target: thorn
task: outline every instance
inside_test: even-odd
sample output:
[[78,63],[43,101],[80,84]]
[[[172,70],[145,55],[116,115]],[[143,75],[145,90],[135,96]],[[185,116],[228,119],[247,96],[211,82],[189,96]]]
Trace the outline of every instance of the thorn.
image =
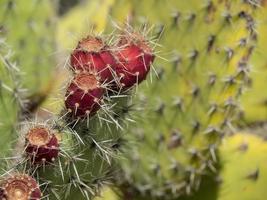
[[192,62],[196,60],[199,54],[199,51],[195,49],[189,54],[189,58],[193,61]]
[[182,58],[178,55],[176,55],[173,60],[173,69],[176,71],[178,71],[179,67],[180,66],[182,62]]
[[160,171],[161,168],[159,164],[155,164],[152,168],[152,169],[154,173],[154,174],[158,175]]
[[246,143],[242,143],[237,149],[238,151],[245,152],[248,150],[248,144]]
[[177,12],[174,13],[172,17],[173,17],[173,24],[174,26],[178,26],[179,24],[179,20],[181,16],[181,13],[177,11]]
[[216,37],[215,35],[210,35],[208,38],[207,52],[210,52],[214,45]]
[[231,24],[232,15],[230,13],[226,13],[224,16],[225,21],[227,24]]
[[157,67],[157,71],[158,77],[157,75],[158,79],[158,80],[162,80],[162,78],[164,75],[165,71],[163,67]]
[[178,130],[174,130],[171,135],[171,137],[168,143],[168,149],[173,149],[179,147],[182,143],[182,137],[179,131]]
[[200,128],[200,122],[198,121],[194,121],[193,124],[193,132],[194,134],[198,132]]
[[192,23],[195,21],[196,15],[195,13],[191,13],[188,18],[189,22]]
[[226,48],[225,51],[226,51],[227,61],[230,61],[232,58],[234,54],[234,50],[230,48]]
[[182,99],[178,97],[178,98],[175,99],[173,105],[181,111],[185,110],[183,108],[183,99]]
[[163,115],[165,107],[165,105],[162,101],[157,107],[155,110],[155,112],[159,114],[159,115]]
[[210,74],[208,81],[208,85],[211,86],[213,86],[215,83],[217,78],[216,74]]
[[192,94],[194,98],[198,97],[200,93],[200,88],[199,88],[195,86],[194,87],[191,92],[191,94]]
[[259,176],[259,168],[256,169],[256,170],[246,176],[246,178],[254,181],[258,181],[257,180]]
[[161,144],[165,141],[165,137],[163,133],[159,133],[156,139],[157,143],[157,145]]
[[157,39],[161,38],[162,35],[164,30],[164,25],[163,24],[159,24],[156,28],[155,34]]

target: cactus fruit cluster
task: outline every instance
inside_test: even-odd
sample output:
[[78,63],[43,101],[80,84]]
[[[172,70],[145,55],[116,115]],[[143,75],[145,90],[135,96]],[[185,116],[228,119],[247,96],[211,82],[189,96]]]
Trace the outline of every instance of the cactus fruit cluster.
[[[0,173],[0,200],[65,199],[91,199],[100,194],[102,186],[115,182],[120,198],[129,200],[146,199],[211,199],[234,200],[240,198],[240,193],[244,193],[243,199],[262,199],[265,176],[263,168],[264,156],[265,143],[256,136],[245,134],[236,134],[222,139],[226,134],[236,132],[235,125],[239,123],[241,109],[240,98],[249,84],[253,83],[250,74],[255,64],[262,66],[264,61],[260,60],[257,50],[265,49],[261,36],[265,29],[263,24],[258,25],[258,21],[266,18],[259,0],[193,0],[183,1],[171,0],[167,1],[149,0],[144,1],[132,0],[103,0],[101,18],[96,15],[92,21],[94,31],[103,30],[109,11],[118,29],[109,35],[98,35],[90,33],[89,26],[85,26],[87,34],[71,50],[67,64],[58,70],[60,79],[64,79],[64,88],[56,95],[58,99],[55,103],[60,110],[49,108],[49,115],[32,118],[32,111],[48,96],[48,102],[52,101],[54,93],[48,94],[51,85],[58,86],[50,81],[54,61],[48,55],[54,51],[53,17],[54,13],[54,2],[41,0],[25,2],[13,0],[3,0],[0,4],[1,15],[0,44],[0,111],[1,152]],[[95,15],[92,9],[100,6],[99,1],[89,1],[90,16]],[[247,110],[249,106],[245,105],[245,113],[249,120],[253,118]],[[60,41],[64,41],[63,47],[70,42],[61,37]],[[66,76],[59,73],[63,69],[68,71]],[[15,50],[14,56],[10,55],[10,48]],[[17,34],[13,29],[16,25],[19,30]],[[25,94],[22,87],[31,92]],[[146,78],[151,80],[140,85]],[[113,199],[118,196],[109,193]],[[246,166],[241,170],[239,164]],[[140,27],[139,31],[131,27]],[[31,114],[25,116],[25,110]],[[157,12],[163,8],[165,12]]]
[[[61,95],[62,107],[61,111],[45,121],[38,119],[32,122],[28,120],[21,123],[17,130],[20,139],[15,144],[12,158],[6,162],[0,185],[2,197],[10,200],[14,198],[33,199],[47,198],[52,199],[62,199],[84,198],[89,199],[99,193],[99,187],[112,179],[112,172],[114,160],[118,155],[118,151],[121,141],[124,117],[128,115],[127,110],[130,105],[131,89],[144,80],[150,70],[154,57],[153,51],[150,47],[148,42],[142,34],[134,31],[126,29],[120,31],[113,43],[108,44],[107,40],[103,37],[97,36],[88,36],[78,42],[77,46],[70,55],[69,69],[70,73],[70,80],[65,89],[65,94]],[[127,57],[123,56],[126,52]]]

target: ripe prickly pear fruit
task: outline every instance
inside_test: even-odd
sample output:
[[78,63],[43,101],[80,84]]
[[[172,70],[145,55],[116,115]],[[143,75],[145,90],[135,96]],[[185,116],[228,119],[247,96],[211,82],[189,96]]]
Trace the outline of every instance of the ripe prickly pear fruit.
[[0,189],[0,199],[6,198],[5,197],[4,191],[1,187]]
[[97,75],[90,73],[81,73],[76,75],[75,75],[73,79],[67,89],[67,91],[65,97],[65,105],[69,112],[72,114],[73,118],[83,118],[87,117],[92,116],[99,110],[101,106],[100,105],[102,97],[104,93],[104,90],[99,81],[99,79]]
[[1,187],[0,196],[1,200],[37,200],[41,199],[42,194],[36,181],[36,180],[29,176],[24,174],[17,174],[15,175],[7,178],[1,183]]
[[147,40],[141,34],[137,33],[129,33],[127,32],[121,37],[117,46],[117,50],[115,51],[115,55],[118,62],[116,69],[116,73],[120,79],[121,87],[124,88],[128,88],[143,81],[146,77],[149,71],[150,71],[150,67],[155,57],[152,49],[149,45]]
[[72,68],[75,72],[83,72],[85,71],[93,73],[98,73],[101,79],[101,81],[108,81],[108,82],[113,80],[112,72],[112,68],[115,66],[116,62],[113,56],[109,50],[108,48],[109,48],[102,39],[98,37],[88,36],[88,37],[81,40],[78,44],[76,48],[71,55],[70,59],[70,63]]
[[58,156],[59,152],[59,145],[57,137],[56,137],[54,132],[50,129],[46,127],[42,126],[38,126],[31,128],[28,132],[26,136],[26,145],[25,143],[26,148],[25,151],[27,155],[31,160],[33,163],[38,164],[38,163],[45,164],[53,162]]

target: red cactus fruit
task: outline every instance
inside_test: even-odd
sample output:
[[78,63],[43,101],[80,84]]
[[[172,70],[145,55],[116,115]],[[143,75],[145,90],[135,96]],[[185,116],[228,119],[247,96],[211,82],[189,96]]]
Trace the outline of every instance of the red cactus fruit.
[[65,97],[65,105],[68,110],[72,115],[75,118],[83,118],[87,117],[92,116],[99,110],[101,106],[100,105],[102,97],[104,93],[104,89],[101,86],[96,75],[91,73],[82,73],[75,75],[75,76],[68,87],[67,90]]
[[7,198],[4,192],[4,189],[0,187],[0,200],[4,199],[8,199]]
[[46,127],[42,126],[37,126],[30,129],[27,134],[26,137],[25,151],[28,157],[30,157],[31,161],[34,163],[40,163],[45,164],[53,162],[58,156],[59,152],[59,145],[57,137],[55,135],[52,130]]
[[0,194],[1,200],[40,200],[42,195],[41,191],[36,181],[36,180],[29,176],[24,174],[18,174],[5,179],[1,184],[1,190]]
[[78,44],[76,48],[71,55],[70,59],[70,63],[71,65],[73,70],[77,72],[83,72],[85,71],[93,73],[98,73],[98,74],[101,79],[101,81],[113,81],[112,70],[116,63],[115,59],[111,53],[108,49],[108,47],[101,38],[97,37],[88,36],[88,37],[81,40]]
[[120,79],[121,87],[124,88],[128,88],[134,85],[142,82],[146,77],[150,69],[150,67],[155,57],[152,49],[147,42],[143,36],[137,33],[133,33],[131,34],[123,35],[120,39],[115,52],[115,55],[118,62],[116,69],[116,73]]

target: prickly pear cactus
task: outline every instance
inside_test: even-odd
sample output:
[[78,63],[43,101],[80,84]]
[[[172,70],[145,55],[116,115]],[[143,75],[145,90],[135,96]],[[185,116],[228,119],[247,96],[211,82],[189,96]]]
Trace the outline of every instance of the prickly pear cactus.
[[267,20],[267,6],[265,1],[262,1],[262,7],[259,13],[258,33],[258,46],[256,51],[252,58],[253,66],[251,73],[251,79],[250,84],[247,90],[242,97],[242,102],[243,112],[242,116],[245,122],[240,125],[251,124],[257,124],[257,122],[262,122],[266,121],[267,117],[267,93],[263,91],[265,87],[265,83],[267,79],[267,60],[265,55],[267,43],[267,38],[266,40],[265,34],[267,30],[266,28]]
[[[188,200],[199,200],[203,199],[212,200],[233,200],[241,198],[241,199],[250,200],[250,199],[261,200],[265,199],[264,195],[265,191],[265,187],[264,186],[266,182],[267,176],[265,169],[266,158],[265,154],[267,146],[266,145],[266,141],[252,132],[241,132],[235,134],[231,136],[225,137],[219,149],[219,153],[221,164],[221,169],[216,180],[207,184],[193,196],[185,199]],[[214,196],[210,195],[214,193]]]
[[247,200],[251,199],[260,200],[264,199],[265,189],[265,184],[267,180],[267,174],[265,170],[266,156],[265,152],[267,151],[266,141],[259,137],[251,134],[243,133],[239,133],[229,137],[227,137],[220,148],[220,154],[222,162],[222,169],[220,174],[221,180],[220,188],[218,194],[218,200],[232,200],[240,198]]
[[118,194],[117,194],[110,188],[103,188],[102,193],[101,191],[101,196],[94,199],[97,200],[118,200],[119,198]]
[[[15,132],[18,114],[23,103],[23,90],[21,89],[20,76],[20,70],[16,64],[13,60],[13,55],[12,57],[13,52],[8,44],[7,44],[5,39],[0,37],[0,86],[0,131],[1,135],[0,146],[1,146],[0,157],[2,158],[4,154],[8,152],[11,147],[11,143],[15,137]],[[0,166],[5,162],[2,160]],[[0,171],[2,172],[2,167]]]
[[54,60],[55,56],[55,43],[54,39],[55,21],[55,2],[48,0],[31,0],[27,1],[11,0],[2,0],[0,3],[0,21],[1,33],[7,40],[7,41],[14,51],[14,58],[16,62],[21,68],[23,76],[22,77],[22,84],[28,91],[28,95],[32,97],[32,104],[34,100],[35,102],[41,101],[50,86],[51,88],[50,82],[52,77],[53,69],[55,66]]
[[[0,186],[7,197],[12,190],[6,184],[9,174],[27,174],[36,179],[44,196],[50,199],[90,199],[98,194],[101,186],[111,182],[115,169],[114,163],[120,154],[119,150],[122,143],[122,131],[127,123],[131,106],[132,87],[142,82],[147,75],[155,56],[152,50],[143,37],[136,32],[136,36],[127,42],[121,35],[117,35],[119,41],[123,41],[123,47],[117,43],[112,45],[103,37],[91,35],[80,40],[76,48],[72,51],[69,66],[69,76],[65,77],[64,73],[57,76],[64,76],[65,84],[63,91],[56,94],[58,99],[55,103],[60,105],[60,113],[57,109],[46,120],[39,119],[22,122],[18,131],[20,138],[15,147],[14,155],[5,166],[6,172],[1,176],[6,177],[0,182]],[[135,51],[144,53],[145,64],[141,58],[135,56]],[[125,63],[129,57],[134,64],[128,67]],[[133,51],[134,54],[126,58],[120,56]],[[139,40],[138,44],[133,44],[132,39]],[[24,192],[25,196],[32,194]],[[50,107],[49,111],[53,112]]]
[[[196,0],[184,1],[163,1],[149,0],[147,1],[131,1],[128,12],[128,16],[121,17],[119,11],[124,9],[125,1],[117,1],[112,8],[112,15],[115,19],[119,19],[138,26],[141,22],[144,33],[149,34],[151,30],[149,24],[154,25],[156,38],[151,39],[152,43],[159,52],[158,58],[154,67],[155,72],[152,78],[152,83],[138,87],[139,96],[134,100],[143,102],[136,109],[140,112],[134,118],[135,123],[126,130],[127,134],[128,146],[125,150],[127,155],[121,161],[121,167],[124,175],[124,179],[119,178],[119,183],[125,194],[124,199],[170,199],[186,194],[192,194],[200,185],[202,175],[212,172],[216,172],[217,150],[221,137],[227,132],[233,130],[233,126],[240,103],[239,97],[248,79],[248,74],[250,70],[250,60],[257,37],[256,28],[256,17],[259,8],[250,1],[200,1]],[[160,41],[162,48],[157,48],[157,41]],[[164,52],[161,56],[159,51]]]

